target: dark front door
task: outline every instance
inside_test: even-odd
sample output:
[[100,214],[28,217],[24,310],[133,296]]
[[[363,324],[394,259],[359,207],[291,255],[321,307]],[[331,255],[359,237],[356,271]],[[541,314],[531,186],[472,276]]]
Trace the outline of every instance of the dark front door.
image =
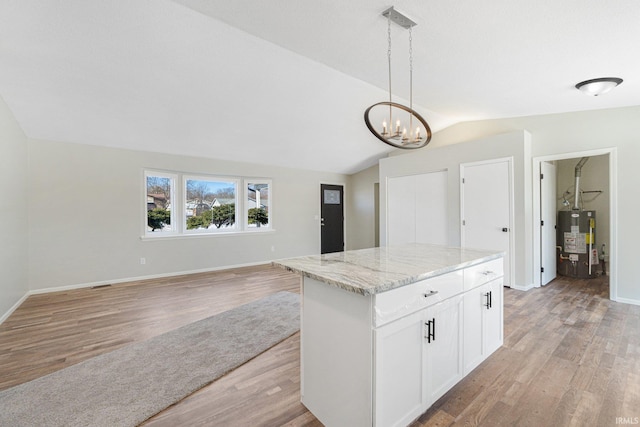
[[344,230],[343,187],[339,185],[335,185],[321,184],[321,254],[344,251]]

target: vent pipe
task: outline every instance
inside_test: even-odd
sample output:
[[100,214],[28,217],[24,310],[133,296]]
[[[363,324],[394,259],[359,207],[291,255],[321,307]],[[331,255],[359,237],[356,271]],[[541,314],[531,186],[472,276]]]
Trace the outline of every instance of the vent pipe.
[[583,166],[589,159],[589,157],[583,157],[578,163],[575,168],[575,197],[574,206],[573,210],[579,210],[580,184],[581,170]]

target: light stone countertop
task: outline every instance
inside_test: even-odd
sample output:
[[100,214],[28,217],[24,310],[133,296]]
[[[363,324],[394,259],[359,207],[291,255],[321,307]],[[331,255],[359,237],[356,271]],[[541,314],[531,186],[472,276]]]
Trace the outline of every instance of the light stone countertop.
[[292,258],[273,261],[272,264],[357,294],[372,295],[410,284],[422,280],[481,263],[502,257],[504,252],[420,244],[407,244],[409,245],[374,248]]

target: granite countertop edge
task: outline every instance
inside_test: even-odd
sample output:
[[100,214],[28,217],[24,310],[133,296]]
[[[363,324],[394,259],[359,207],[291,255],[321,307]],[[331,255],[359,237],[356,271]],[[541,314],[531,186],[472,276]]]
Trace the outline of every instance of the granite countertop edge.
[[[308,259],[311,257],[304,257],[276,260],[272,261],[272,265],[322,282],[329,285],[354,293],[366,296],[374,295],[414,283],[420,281],[455,271],[500,258],[504,256],[504,252],[495,252],[467,261],[430,270],[420,274],[409,275],[390,280],[382,280],[375,283],[371,283],[363,284],[346,277],[337,277],[309,270],[295,266],[297,259]],[[363,268],[357,265],[356,268]]]

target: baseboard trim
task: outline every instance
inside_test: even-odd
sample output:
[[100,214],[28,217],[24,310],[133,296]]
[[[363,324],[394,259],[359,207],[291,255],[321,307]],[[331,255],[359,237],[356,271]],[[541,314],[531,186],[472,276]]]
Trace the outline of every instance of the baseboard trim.
[[117,279],[100,281],[84,283],[58,287],[46,288],[36,290],[32,290],[28,292],[27,296],[78,289],[105,285],[122,283],[178,276],[192,274],[211,272],[236,268],[264,265],[269,264],[271,261],[259,261],[261,262],[239,264],[200,269],[150,275],[141,276]]
[[521,291],[528,291],[536,287],[534,284],[530,284],[525,286],[513,285],[509,287],[512,289],[513,289]]
[[29,292],[27,292],[5,313],[0,317],[0,324],[2,324],[19,306],[26,300],[29,295]]
[[618,302],[623,303],[640,306],[640,300],[625,298],[621,298],[619,297],[614,301]]
[[178,276],[192,274],[202,273],[225,270],[229,269],[262,265],[270,264],[271,261],[262,261],[258,262],[238,264],[201,269],[142,276],[92,282],[63,286],[31,290],[26,293],[5,313],[0,318],[0,325],[29,297],[29,296],[64,291],[86,288],[97,286],[122,283],[145,280]]

